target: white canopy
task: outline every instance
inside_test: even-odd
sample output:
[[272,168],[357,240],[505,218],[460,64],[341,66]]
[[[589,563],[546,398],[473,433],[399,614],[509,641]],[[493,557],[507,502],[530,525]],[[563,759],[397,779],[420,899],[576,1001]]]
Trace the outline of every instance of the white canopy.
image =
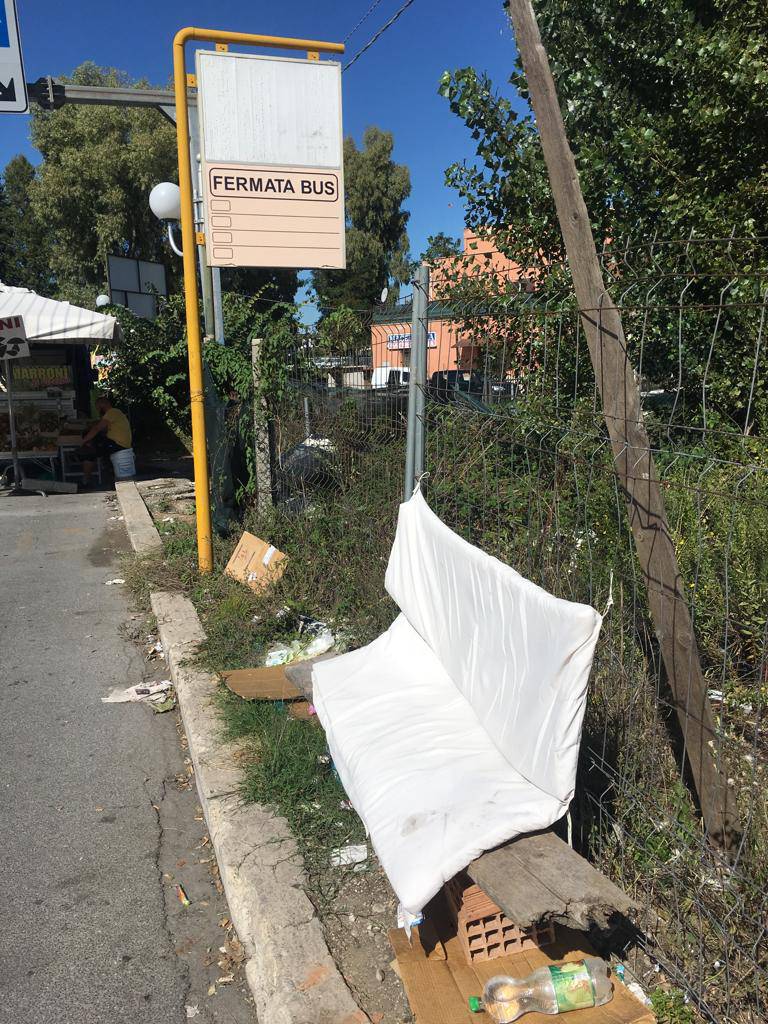
[[0,284],[0,319],[15,316],[22,316],[28,342],[40,344],[81,344],[96,345],[101,342],[119,342],[122,338],[122,333],[119,325],[114,317],[76,306],[66,302],[43,297],[28,289]]

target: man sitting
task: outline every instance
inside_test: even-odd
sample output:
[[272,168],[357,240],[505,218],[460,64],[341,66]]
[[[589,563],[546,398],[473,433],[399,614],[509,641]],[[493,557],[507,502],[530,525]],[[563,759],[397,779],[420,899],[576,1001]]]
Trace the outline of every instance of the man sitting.
[[108,395],[100,395],[96,400],[95,407],[101,418],[90,427],[83,436],[83,443],[78,453],[82,461],[83,478],[82,483],[83,487],[89,486],[98,458],[132,447],[132,434],[129,422],[124,413],[113,406]]

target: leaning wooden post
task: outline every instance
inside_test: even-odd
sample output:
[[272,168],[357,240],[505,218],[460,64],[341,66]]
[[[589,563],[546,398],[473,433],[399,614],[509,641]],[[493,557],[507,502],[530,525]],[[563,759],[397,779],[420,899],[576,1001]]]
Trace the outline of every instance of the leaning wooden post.
[[266,402],[261,393],[261,381],[260,358],[262,339],[253,338],[251,342],[253,386],[254,390],[253,403],[255,469],[257,493],[256,500],[259,513],[265,512],[271,504],[272,494],[271,452]]
[[648,594],[649,607],[685,741],[686,752],[707,831],[712,838],[728,851],[737,846],[741,831],[734,800],[716,756],[717,732],[699,657],[697,645],[641,409],[639,390],[626,348],[621,318],[605,287],[575,161],[568,142],[549,63],[530,0],[506,0],[531,99],[592,362],[601,396],[617,472],[626,499],[629,519]]

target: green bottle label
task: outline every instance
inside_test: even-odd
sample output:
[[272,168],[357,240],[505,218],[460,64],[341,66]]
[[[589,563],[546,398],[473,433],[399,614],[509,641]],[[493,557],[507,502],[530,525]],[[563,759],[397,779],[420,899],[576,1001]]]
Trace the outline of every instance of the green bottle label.
[[593,1007],[595,1003],[595,987],[589,971],[584,961],[557,966],[550,966],[549,969],[556,999],[558,1013],[579,1009]]

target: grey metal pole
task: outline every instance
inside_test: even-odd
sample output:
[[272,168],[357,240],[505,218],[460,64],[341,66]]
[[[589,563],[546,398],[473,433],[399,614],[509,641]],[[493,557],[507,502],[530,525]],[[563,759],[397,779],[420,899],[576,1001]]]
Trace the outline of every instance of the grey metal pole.
[[206,340],[212,339],[215,335],[214,307],[211,268],[207,265],[206,250],[206,245],[199,245],[198,250],[203,306],[204,334]]
[[311,435],[311,427],[310,410],[309,399],[306,395],[303,399],[304,420],[305,438],[309,438]]
[[414,485],[424,471],[425,457],[425,400],[427,373],[428,333],[429,277],[429,265],[421,264],[417,269],[414,285],[414,296],[419,293],[418,317],[414,317],[412,328],[411,355],[411,379],[415,379],[415,423],[414,446]]
[[21,480],[20,463],[18,457],[18,452],[17,437],[12,397],[11,362],[7,357],[5,361],[6,379],[7,397],[9,420],[12,459],[14,475],[14,490],[19,490],[21,486]]
[[[193,202],[195,217],[195,230],[200,233],[204,232],[202,201],[201,162],[200,149],[200,135],[198,113],[197,109],[189,111],[190,149],[190,159],[193,190]],[[199,243],[197,247],[203,307],[204,333],[206,340],[215,337],[213,288],[211,270],[207,262],[206,245]]]
[[254,392],[253,412],[254,428],[255,464],[257,494],[256,498],[257,510],[261,513],[266,511],[271,504],[272,494],[271,452],[269,438],[269,429],[265,404],[259,397],[261,379],[260,368],[260,354],[262,339],[253,338],[251,342],[252,368]]
[[413,283],[410,374],[409,378],[404,499],[408,500],[412,493],[417,477],[423,472],[424,460],[424,392],[426,384],[427,340],[427,312],[429,281],[429,268],[425,263],[417,268]]
[[221,345],[225,344],[221,279],[221,272],[219,267],[211,267],[213,296],[214,334],[217,344]]

